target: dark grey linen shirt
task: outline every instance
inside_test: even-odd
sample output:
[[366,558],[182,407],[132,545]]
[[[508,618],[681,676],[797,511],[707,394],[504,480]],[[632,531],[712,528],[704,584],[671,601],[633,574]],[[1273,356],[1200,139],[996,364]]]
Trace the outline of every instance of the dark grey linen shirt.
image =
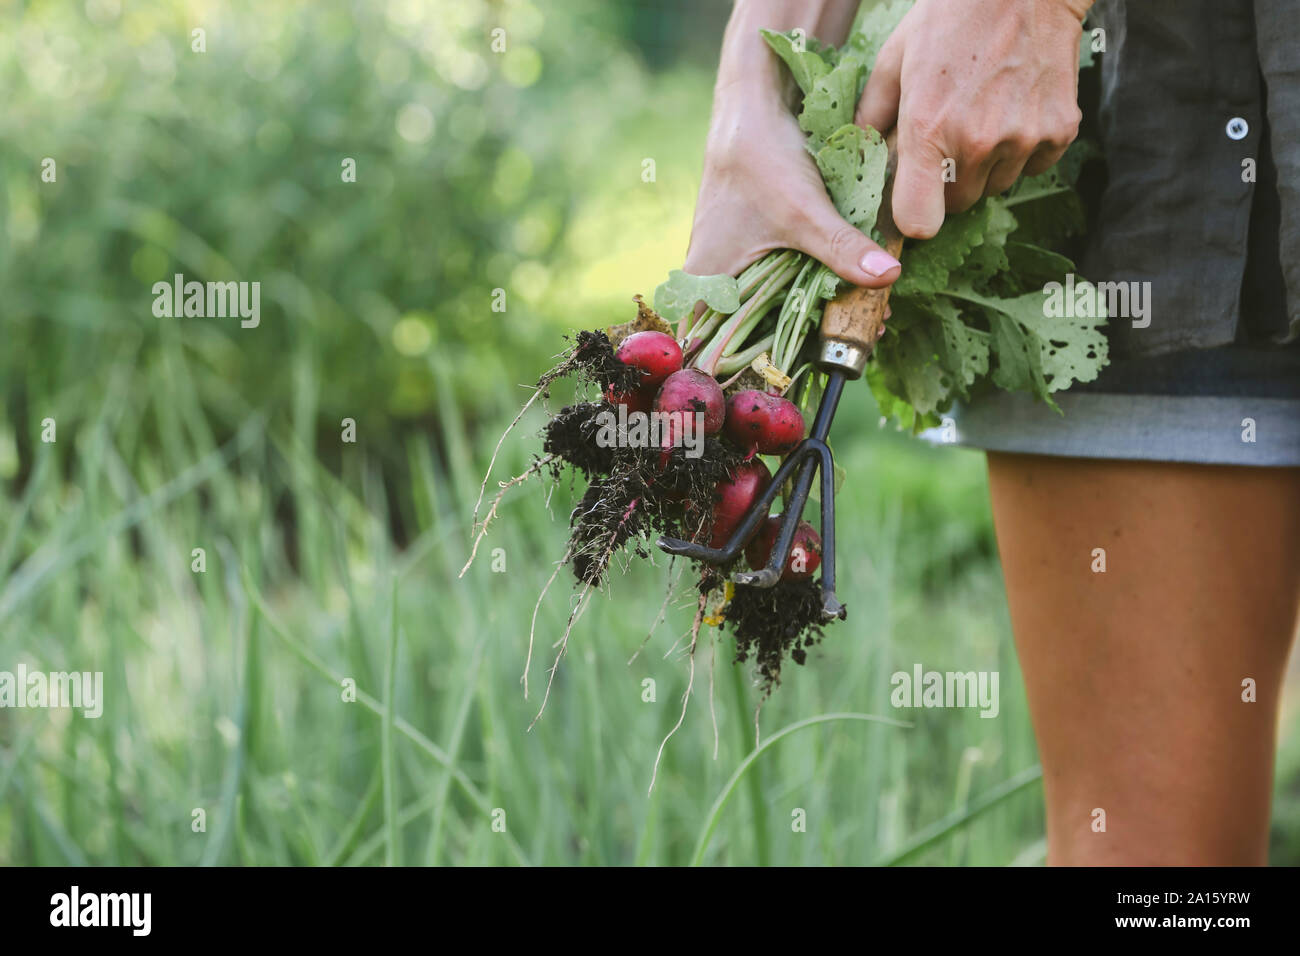
[[[1098,116],[1108,180],[1081,270],[1092,281],[1150,282],[1150,323],[1142,329],[1122,319],[1108,325],[1112,357],[1146,356],[1239,343],[1286,343],[1300,338],[1300,0],[1098,0],[1086,25],[1105,30],[1105,51],[1099,55],[1101,94]],[[1254,183],[1247,173],[1246,160],[1254,161]]]

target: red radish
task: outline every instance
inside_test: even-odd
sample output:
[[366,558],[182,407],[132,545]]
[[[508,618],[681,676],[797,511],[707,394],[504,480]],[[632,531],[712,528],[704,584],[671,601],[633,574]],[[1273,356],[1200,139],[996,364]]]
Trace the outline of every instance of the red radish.
[[719,548],[724,546],[751,506],[768,486],[771,480],[771,472],[760,459],[753,459],[739,464],[730,479],[719,482],[715,487],[715,499],[710,547]]
[[624,392],[616,392],[612,384],[605,389],[604,397],[606,401],[612,405],[621,405],[625,406],[629,414],[636,412],[649,413],[652,409],[657,389],[651,386],[644,386]]
[[725,427],[726,435],[748,452],[753,453],[781,455],[792,451],[804,437],[804,420],[797,407],[790,401],[780,396],[757,390],[745,390],[732,395],[727,404]]
[[679,412],[685,414],[704,413],[704,435],[716,434],[722,427],[726,413],[726,403],[721,387],[713,377],[699,369],[687,368],[673,373],[664,381],[654,402],[654,411],[665,413]]
[[616,358],[625,365],[633,366],[641,370],[641,382],[643,386],[657,386],[674,373],[681,369],[683,358],[681,348],[672,336],[657,331],[641,331],[633,334],[622,340],[615,353]]
[[[797,526],[781,577],[785,580],[804,580],[810,578],[821,564],[822,542],[816,530],[806,521],[801,520]],[[767,567],[782,521],[782,516],[770,516],[756,537],[752,539],[745,551],[746,560],[753,571]]]

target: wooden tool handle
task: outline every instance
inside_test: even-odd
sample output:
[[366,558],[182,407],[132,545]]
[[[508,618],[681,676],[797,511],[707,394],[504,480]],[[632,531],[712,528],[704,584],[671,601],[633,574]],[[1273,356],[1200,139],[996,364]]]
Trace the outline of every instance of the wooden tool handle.
[[[839,371],[851,379],[859,378],[882,332],[891,286],[879,289],[851,286],[826,305],[820,327],[821,347],[818,364],[824,369]],[[876,226],[884,239],[883,249],[897,260],[902,249],[903,238],[892,221],[891,208],[893,173],[896,163],[896,153],[891,142],[885,185]]]

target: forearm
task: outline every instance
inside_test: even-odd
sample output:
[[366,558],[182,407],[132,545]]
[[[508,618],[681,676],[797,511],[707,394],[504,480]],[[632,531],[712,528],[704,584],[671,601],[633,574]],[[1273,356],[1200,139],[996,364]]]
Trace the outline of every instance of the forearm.
[[789,100],[794,94],[793,84],[780,68],[780,64],[760,36],[760,29],[765,28],[782,31],[801,29],[808,36],[837,46],[845,40],[859,5],[859,0],[736,0],[723,40],[715,94],[729,96],[740,93]]

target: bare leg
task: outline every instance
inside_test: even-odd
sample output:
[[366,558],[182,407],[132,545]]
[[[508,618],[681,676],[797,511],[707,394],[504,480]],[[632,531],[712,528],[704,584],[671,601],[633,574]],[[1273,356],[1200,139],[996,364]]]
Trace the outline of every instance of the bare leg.
[[[1011,615],[1044,771],[1050,864],[1264,864],[1266,859],[1276,720],[1285,665],[1300,609],[1300,469],[1229,467],[1059,458],[989,453],[990,490]],[[1242,702],[1247,677],[1255,682],[1257,703]],[[1105,833],[1092,829],[1096,808],[1105,810]],[[1104,549],[1105,573],[1094,572],[1094,549]]]

